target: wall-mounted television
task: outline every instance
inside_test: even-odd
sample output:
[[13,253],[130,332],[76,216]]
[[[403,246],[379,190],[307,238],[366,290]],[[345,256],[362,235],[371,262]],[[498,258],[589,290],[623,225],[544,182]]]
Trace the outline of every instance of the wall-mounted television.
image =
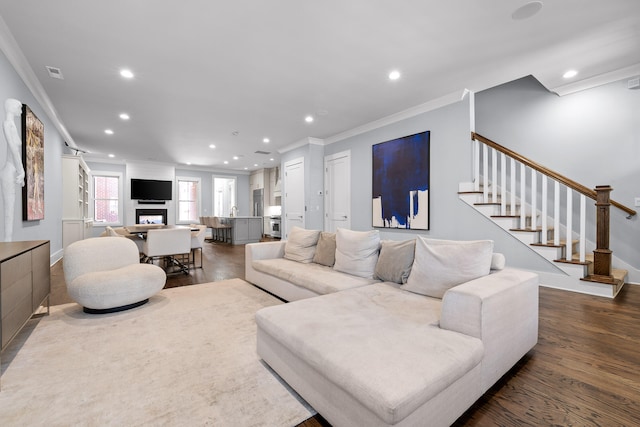
[[131,200],[172,200],[172,193],[173,181],[141,179],[131,179]]

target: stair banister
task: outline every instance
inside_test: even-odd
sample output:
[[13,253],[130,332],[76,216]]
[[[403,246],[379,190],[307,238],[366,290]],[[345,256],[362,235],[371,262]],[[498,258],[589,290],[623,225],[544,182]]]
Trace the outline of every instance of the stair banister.
[[[476,140],[483,143],[483,144],[503,153],[521,163],[542,173],[568,187],[594,200],[598,199],[595,191],[539,164],[479,134],[472,132],[471,135],[472,140]],[[610,199],[610,204],[615,207],[622,210],[628,214],[627,219],[629,219],[637,214],[636,211],[616,201]]]

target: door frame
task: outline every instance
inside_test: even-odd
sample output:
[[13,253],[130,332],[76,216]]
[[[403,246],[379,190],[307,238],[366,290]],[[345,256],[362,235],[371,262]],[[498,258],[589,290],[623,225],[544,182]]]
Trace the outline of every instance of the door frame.
[[[346,176],[346,182],[340,184],[340,186],[346,188],[347,194],[347,199],[350,200],[351,196],[351,150],[346,150],[340,152],[328,155],[324,157],[324,219],[323,223],[325,231],[329,229],[329,216],[331,208],[327,194],[333,194],[334,188],[330,188],[330,183],[328,177],[329,173],[329,162],[344,157],[348,158],[347,159],[348,170]],[[351,206],[349,203],[347,213],[349,229],[351,227]]]

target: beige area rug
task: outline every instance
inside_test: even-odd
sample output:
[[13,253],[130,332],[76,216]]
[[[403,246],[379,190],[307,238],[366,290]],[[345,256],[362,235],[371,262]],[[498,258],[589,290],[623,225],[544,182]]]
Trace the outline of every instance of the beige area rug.
[[52,307],[50,315],[31,321],[3,354],[0,399],[0,426],[106,426],[293,426],[315,414],[266,367],[256,353],[256,329],[254,314],[258,309],[282,302],[239,279],[162,290],[142,307],[123,312],[103,315],[86,315],[78,304],[68,304]]

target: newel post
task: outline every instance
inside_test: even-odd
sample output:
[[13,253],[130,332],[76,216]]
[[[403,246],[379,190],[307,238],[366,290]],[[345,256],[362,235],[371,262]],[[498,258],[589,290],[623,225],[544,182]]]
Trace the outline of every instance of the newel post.
[[596,207],[597,211],[596,222],[596,235],[597,239],[596,244],[596,248],[594,251],[594,275],[603,276],[611,276],[611,264],[612,252],[609,248],[610,222],[610,193],[613,189],[607,185],[596,186]]

